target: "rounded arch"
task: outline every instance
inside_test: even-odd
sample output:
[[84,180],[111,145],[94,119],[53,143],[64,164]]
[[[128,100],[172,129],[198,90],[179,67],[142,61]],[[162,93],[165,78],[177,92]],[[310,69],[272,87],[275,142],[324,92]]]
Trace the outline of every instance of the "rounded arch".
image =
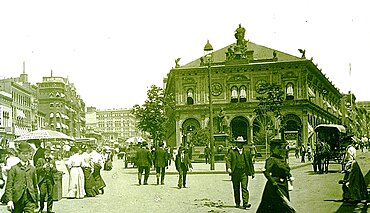
[[248,119],[242,116],[237,116],[232,119],[230,125],[231,131],[231,135],[232,139],[236,139],[236,137],[241,136],[246,140],[248,137],[249,122]]
[[197,119],[193,118],[189,118],[185,120],[182,125],[182,129],[183,133],[187,133],[195,130],[199,128],[200,128],[200,123]]
[[302,122],[300,118],[300,117],[294,114],[288,114],[283,117],[282,127],[283,126],[285,131],[297,131],[301,130],[302,126]]
[[195,131],[201,127],[200,124],[200,123],[197,119],[193,118],[187,118],[182,124],[182,135],[183,135],[182,139],[182,143],[183,145],[190,144],[192,140],[192,137]]

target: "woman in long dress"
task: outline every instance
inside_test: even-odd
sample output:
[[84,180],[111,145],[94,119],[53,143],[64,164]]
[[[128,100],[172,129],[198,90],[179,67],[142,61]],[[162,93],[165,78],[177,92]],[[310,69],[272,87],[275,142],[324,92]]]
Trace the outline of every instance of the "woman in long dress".
[[83,159],[79,153],[77,152],[79,152],[78,148],[74,147],[72,147],[70,151],[72,155],[70,157],[66,163],[67,168],[69,168],[69,182],[68,189],[67,198],[82,198],[85,196],[84,181],[84,175],[83,171],[81,167]]
[[346,138],[350,144],[347,146],[345,155],[343,159],[343,170],[344,176],[343,180],[339,181],[340,184],[342,184],[343,196],[343,202],[360,202],[368,199],[367,186],[363,174],[359,165],[356,160],[356,149],[354,146],[352,137]]
[[261,202],[258,208],[257,212],[260,213],[278,212],[280,213],[291,212],[295,212],[295,211],[290,204],[288,186],[288,182],[293,180],[290,170],[289,166],[284,158],[286,150],[285,151],[286,144],[283,140],[279,139],[274,139],[270,143],[271,156],[266,160],[264,174],[267,179]]

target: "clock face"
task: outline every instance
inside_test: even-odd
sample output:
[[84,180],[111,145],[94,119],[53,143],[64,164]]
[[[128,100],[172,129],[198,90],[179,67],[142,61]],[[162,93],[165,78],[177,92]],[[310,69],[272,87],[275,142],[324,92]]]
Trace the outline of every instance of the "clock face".
[[262,94],[266,92],[266,88],[265,90],[264,86],[266,83],[266,81],[262,80],[259,81],[258,80],[255,86],[255,89],[257,93]]
[[217,96],[219,96],[222,92],[222,85],[220,83],[216,82],[214,83],[212,83],[211,87],[212,95]]

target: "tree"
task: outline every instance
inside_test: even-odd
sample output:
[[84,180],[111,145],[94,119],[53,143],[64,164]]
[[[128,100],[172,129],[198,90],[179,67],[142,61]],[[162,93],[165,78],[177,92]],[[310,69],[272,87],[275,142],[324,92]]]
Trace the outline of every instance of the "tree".
[[137,128],[141,130],[150,134],[150,138],[153,139],[154,146],[157,146],[159,141],[163,141],[165,137],[166,130],[165,125],[168,120],[167,116],[165,114],[165,109],[167,105],[170,101],[164,96],[164,92],[162,88],[152,85],[147,92],[147,98],[143,105],[141,106],[137,104],[133,106],[132,113],[138,120]]
[[[268,140],[270,140],[276,133],[280,132],[280,124],[282,119],[280,110],[284,99],[284,93],[280,85],[273,83],[272,84],[268,83],[263,83],[265,84],[261,84],[259,88],[262,95],[257,97],[259,101],[258,105],[254,111],[257,115],[256,124],[259,130],[254,138],[256,139],[258,143],[262,143],[262,139],[263,137],[266,144],[266,157],[267,155],[267,146]],[[275,126],[270,117],[274,117],[276,121]],[[275,130],[271,133],[270,129]]]
[[196,146],[204,146],[209,144],[209,129],[205,128],[206,129],[198,128],[193,132],[192,139],[192,143]]

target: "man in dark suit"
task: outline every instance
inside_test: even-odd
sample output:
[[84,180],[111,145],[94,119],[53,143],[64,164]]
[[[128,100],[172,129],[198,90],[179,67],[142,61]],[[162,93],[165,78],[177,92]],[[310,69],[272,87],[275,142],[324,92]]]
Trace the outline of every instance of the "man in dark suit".
[[154,152],[154,165],[156,169],[157,186],[159,183],[159,179],[161,176],[161,185],[164,185],[165,172],[166,168],[168,165],[169,155],[167,151],[164,147],[164,143],[162,141],[159,145],[159,146]]
[[243,208],[247,209],[251,207],[251,203],[248,203],[249,199],[248,182],[248,176],[252,176],[254,179],[254,166],[252,162],[252,157],[249,149],[244,149],[243,145],[247,142],[244,140],[242,136],[238,136],[236,140],[236,146],[229,151],[226,162],[226,168],[228,173],[231,174],[231,177],[233,185],[235,203],[237,208],[241,207],[240,206],[240,185],[242,190]]
[[46,194],[47,196],[47,212],[50,213],[52,212],[53,200],[53,190],[55,182],[54,180],[54,176],[57,172],[56,166],[54,160],[52,155],[51,157],[51,149],[48,145],[44,151],[44,156],[43,158],[39,158],[36,164],[36,170],[38,178],[38,184],[40,191],[40,210],[38,211],[42,212],[44,205]]
[[26,142],[21,142],[18,149],[18,155],[20,162],[12,167],[8,172],[8,176],[5,191],[5,195],[8,200],[7,206],[8,210],[14,213],[23,213],[21,212],[29,213],[33,213],[37,202],[36,197],[38,192],[36,170],[34,166],[32,166],[30,160],[32,156],[32,149],[30,145]]
[[147,149],[147,144],[144,140],[144,142],[141,142],[141,146],[139,150],[136,152],[135,163],[137,165],[138,169],[138,175],[139,185],[141,185],[142,176],[143,172],[145,172],[144,177],[144,185],[148,185],[147,181],[149,177],[150,168],[152,164],[152,155],[148,148]]
[[180,147],[176,156],[175,163],[176,169],[179,173],[178,188],[181,189],[182,187],[186,188],[186,179],[187,173],[189,169],[192,169],[192,166],[190,157],[189,157],[187,149],[181,146]]

